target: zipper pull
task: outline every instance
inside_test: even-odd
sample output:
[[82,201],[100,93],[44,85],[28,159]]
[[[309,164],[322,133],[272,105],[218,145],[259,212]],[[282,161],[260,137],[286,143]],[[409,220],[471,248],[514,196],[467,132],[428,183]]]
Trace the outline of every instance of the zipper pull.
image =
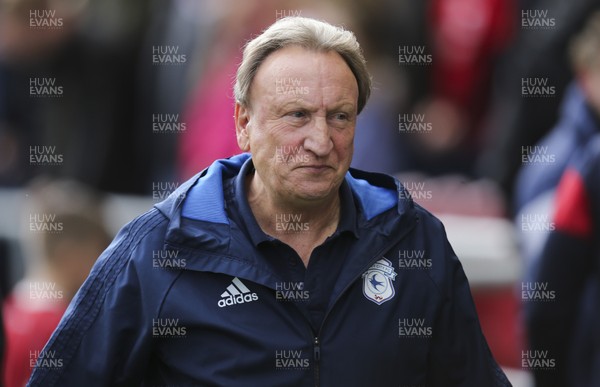
[[314,339],[314,359],[315,361],[319,361],[320,359],[320,344],[319,339],[320,338],[316,337]]

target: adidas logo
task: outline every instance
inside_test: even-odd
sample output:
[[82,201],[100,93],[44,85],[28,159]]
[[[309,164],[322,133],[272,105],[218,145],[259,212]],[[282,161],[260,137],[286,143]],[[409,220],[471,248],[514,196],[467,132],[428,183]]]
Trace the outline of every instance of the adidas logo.
[[232,283],[227,287],[226,291],[221,294],[221,300],[218,301],[218,306],[222,308],[228,306],[250,302],[258,300],[258,296],[256,293],[252,293],[236,276],[232,281]]

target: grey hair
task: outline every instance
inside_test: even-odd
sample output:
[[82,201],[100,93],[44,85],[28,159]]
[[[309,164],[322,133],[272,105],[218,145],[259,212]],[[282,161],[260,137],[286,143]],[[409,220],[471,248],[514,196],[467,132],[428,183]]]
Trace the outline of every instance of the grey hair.
[[234,92],[236,102],[245,106],[249,106],[250,87],[260,65],[270,54],[282,48],[295,45],[312,50],[337,52],[344,60],[349,67],[356,79],[358,86],[357,114],[362,111],[371,93],[371,80],[361,48],[352,32],[318,20],[302,17],[285,17],[277,21],[265,30],[258,36],[247,43],[244,48],[242,61],[237,70]]

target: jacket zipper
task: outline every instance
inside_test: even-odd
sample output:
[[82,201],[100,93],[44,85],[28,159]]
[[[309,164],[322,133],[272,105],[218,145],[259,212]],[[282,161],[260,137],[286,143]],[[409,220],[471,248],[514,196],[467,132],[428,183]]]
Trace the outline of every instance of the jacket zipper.
[[318,387],[320,383],[320,346],[319,337],[317,336],[315,337],[314,338],[313,347],[315,378],[315,386]]
[[[314,367],[315,371],[315,387],[320,387],[320,360],[321,356],[320,351],[320,336],[328,316],[335,305],[342,296],[367,269],[372,266],[376,259],[381,256],[384,252],[388,250],[389,246],[393,246],[401,241],[416,227],[416,223],[418,223],[418,217],[415,223],[395,240],[384,248],[379,251],[359,273],[358,275],[353,278],[339,294],[332,304],[332,306],[326,313],[324,317],[320,328],[317,335],[314,336],[313,345],[313,356],[315,363]],[[313,332],[311,328],[311,333]]]

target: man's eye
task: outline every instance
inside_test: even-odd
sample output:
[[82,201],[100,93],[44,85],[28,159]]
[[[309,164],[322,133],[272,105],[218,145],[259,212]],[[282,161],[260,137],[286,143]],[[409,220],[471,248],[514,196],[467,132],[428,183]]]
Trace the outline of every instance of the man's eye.
[[344,113],[337,113],[332,117],[337,120],[348,120],[348,115]]
[[290,116],[296,118],[303,118],[307,115],[304,112],[300,111],[297,111],[289,113]]

